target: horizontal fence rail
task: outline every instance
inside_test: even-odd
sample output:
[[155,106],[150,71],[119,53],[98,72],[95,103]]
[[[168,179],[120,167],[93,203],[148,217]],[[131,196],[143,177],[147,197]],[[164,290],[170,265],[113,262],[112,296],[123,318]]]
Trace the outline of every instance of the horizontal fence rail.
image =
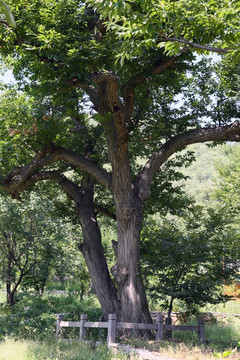
[[205,343],[205,323],[203,319],[198,319],[198,326],[188,325],[164,325],[164,317],[160,315],[157,315],[155,324],[137,323],[117,322],[116,314],[109,314],[107,322],[102,321],[96,322],[92,322],[88,321],[86,313],[81,315],[80,321],[63,321],[63,314],[57,314],[56,337],[58,337],[59,333],[61,327],[77,327],[80,329],[79,334],[79,340],[81,341],[85,339],[87,334],[87,328],[104,328],[108,329],[108,334],[107,341],[108,347],[114,346],[112,345],[116,343],[116,330],[119,329],[142,330],[152,330],[156,331],[156,340],[163,340],[164,336],[164,330],[179,331],[197,331],[198,335],[199,343]]

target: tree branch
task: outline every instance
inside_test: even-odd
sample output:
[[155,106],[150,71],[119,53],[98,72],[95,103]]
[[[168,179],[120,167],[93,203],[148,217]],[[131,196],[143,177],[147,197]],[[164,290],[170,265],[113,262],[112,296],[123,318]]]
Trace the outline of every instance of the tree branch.
[[171,58],[165,62],[161,62],[146,69],[142,72],[137,74],[134,76],[123,86],[122,91],[124,93],[131,89],[135,88],[135,87],[143,82],[150,76],[159,74],[168,68],[172,66],[176,62],[177,58],[178,57],[173,57]]
[[13,195],[18,193],[35,181],[41,180],[36,172],[39,169],[60,161],[64,161],[68,164],[73,165],[85,171],[97,179],[97,181],[111,191],[111,175],[106,171],[95,164],[92,160],[83,158],[80,156],[68,150],[61,148],[59,148],[54,150],[48,155],[42,158],[39,158],[39,153],[32,162],[25,166],[17,168],[7,175],[4,180],[0,184],[0,189],[8,193]]
[[81,169],[94,177],[99,183],[105,187],[111,192],[111,175],[106,171],[100,167],[93,161],[89,159],[82,158],[82,157],[68,150],[64,149],[60,148],[62,149],[59,149],[61,155],[61,159],[65,161],[67,163],[75,166]]
[[197,43],[193,42],[181,37],[179,38],[163,36],[160,40],[163,42],[176,42],[184,44],[189,46],[192,47],[207,51],[215,52],[220,54],[224,54],[234,49],[228,48],[222,49],[209,46],[201,45]]
[[[67,196],[74,200],[76,203],[79,199],[79,193],[81,190],[80,186],[79,186],[58,172],[54,171],[44,171],[46,172],[41,172],[34,174],[29,180],[29,185],[28,183],[26,187],[27,187],[32,183],[37,181],[46,180],[50,180],[54,181],[63,189]],[[94,209],[104,214],[110,218],[114,220],[116,220],[116,215],[111,213],[109,210],[97,204],[94,204]]]
[[139,196],[142,201],[144,201],[148,199],[150,195],[150,186],[153,179],[156,173],[160,168],[162,164],[166,162],[170,156],[184,147],[191,144],[197,143],[201,143],[209,141],[233,141],[240,142],[240,122],[234,122],[232,124],[220,127],[211,127],[198,129],[187,132],[176,136],[168,141],[157,151],[152,155],[138,175],[135,184],[138,190]]
[[[146,81],[148,77],[159,74],[174,64],[176,60],[176,57],[172,57],[164,63],[161,61],[157,64],[150,67],[132,77],[122,88],[121,91],[124,100],[125,106],[125,113],[126,121],[129,122],[133,111],[135,106],[135,93],[134,89],[139,85],[145,81]],[[133,121],[132,123],[129,123],[130,131],[134,125]]]
[[100,205],[94,203],[94,209],[95,209],[99,212],[103,213],[104,214],[110,218],[116,221],[116,215],[111,213],[109,210]]

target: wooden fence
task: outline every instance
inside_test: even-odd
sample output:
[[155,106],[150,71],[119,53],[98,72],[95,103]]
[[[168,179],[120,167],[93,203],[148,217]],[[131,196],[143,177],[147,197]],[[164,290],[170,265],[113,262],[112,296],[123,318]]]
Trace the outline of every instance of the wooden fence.
[[79,335],[79,340],[81,341],[85,339],[87,334],[87,328],[105,328],[108,330],[107,343],[108,347],[113,346],[116,342],[116,330],[119,329],[146,330],[156,330],[156,340],[162,340],[164,335],[164,330],[181,331],[198,331],[199,344],[205,343],[205,323],[203,319],[198,319],[198,326],[178,325],[165,325],[163,316],[157,315],[155,324],[135,323],[117,322],[116,314],[109,314],[107,322],[102,321],[96,322],[92,322],[88,321],[86,314],[82,314],[80,320],[75,322],[71,321],[63,321],[63,314],[57,314],[56,337],[58,337],[59,333],[61,327],[76,327],[80,328]]

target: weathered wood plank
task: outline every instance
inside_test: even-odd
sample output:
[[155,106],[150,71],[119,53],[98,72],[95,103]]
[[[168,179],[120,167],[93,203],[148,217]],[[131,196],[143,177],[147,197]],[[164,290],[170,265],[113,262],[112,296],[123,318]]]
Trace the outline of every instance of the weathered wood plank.
[[90,322],[88,321],[84,323],[84,327],[95,328],[108,328],[108,322]]
[[203,319],[198,319],[198,326],[188,325],[163,325],[163,317],[158,315],[156,319],[156,324],[136,323],[117,322],[116,314],[109,314],[108,318],[108,322],[101,321],[93,322],[87,321],[87,315],[82,313],[81,317],[81,321],[62,321],[63,314],[58,314],[57,320],[56,335],[57,338],[60,327],[80,327],[79,338],[82,341],[86,336],[87,328],[97,328],[101,329],[108,328],[108,338],[107,343],[110,348],[115,343],[116,333],[116,329],[146,330],[156,330],[156,339],[160,341],[163,337],[163,330],[174,331],[197,331],[200,344],[201,343],[205,343],[205,328]]
[[163,325],[163,329],[165,330],[182,331],[198,331],[198,326],[186,325]]
[[70,321],[60,321],[60,322],[59,326],[62,327],[80,327],[80,321],[76,322]]
[[137,323],[132,323],[118,322],[117,325],[117,329],[127,329],[144,330],[157,330],[157,325],[153,324]]

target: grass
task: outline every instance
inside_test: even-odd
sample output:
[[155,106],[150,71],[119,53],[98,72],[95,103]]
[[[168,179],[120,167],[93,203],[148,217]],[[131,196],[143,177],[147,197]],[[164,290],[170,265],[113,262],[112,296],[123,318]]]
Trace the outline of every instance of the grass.
[[[139,348],[145,348],[158,353],[166,358],[181,360],[214,360],[213,353],[220,352],[233,349],[235,346],[234,342],[239,340],[239,323],[232,321],[229,325],[219,324],[208,325],[206,328],[206,338],[211,341],[206,345],[198,346],[196,334],[191,332],[182,333],[173,332],[174,336],[172,341],[147,341],[130,339],[127,343],[134,347]],[[106,346],[102,345],[96,349],[86,344],[70,340],[61,340],[57,342],[53,338],[43,341],[17,341],[7,338],[0,343],[0,360],[127,360],[128,356],[120,353],[115,354],[107,349]],[[235,353],[227,358],[229,360],[239,360],[239,353]]]
[[[80,298],[73,294],[68,294],[63,296],[47,294],[42,297],[29,294],[23,294],[19,293],[17,302],[12,309],[5,305],[0,306],[0,336],[9,337],[19,340],[25,339],[30,340],[43,340],[50,336],[54,336],[56,327],[56,313],[65,313],[65,320],[79,321],[81,313],[87,313],[89,320],[97,320],[101,314],[101,311],[94,298],[90,297],[85,301],[80,301]],[[69,337],[73,337],[75,331],[69,331]],[[68,332],[66,329],[66,335]]]
[[225,323],[219,322],[215,325],[207,325],[206,328],[206,338],[209,342],[222,350],[228,346],[233,347],[237,346],[237,345],[240,340],[240,319],[235,318],[231,318]]
[[[163,344],[155,344],[155,347],[157,351],[161,355],[168,358],[172,359],[183,360],[213,360],[215,359],[214,354],[214,352],[212,348],[207,346],[206,347],[192,346],[187,345],[183,343],[179,343],[175,344],[168,343],[163,346]],[[226,359],[230,360],[239,360],[239,354],[236,353]]]
[[231,313],[240,314],[240,300],[231,300],[233,301],[229,301],[224,304],[222,304],[214,305],[210,304],[201,309],[200,310],[200,311],[205,312],[212,312],[227,313]]
[[[80,297],[76,294],[68,293],[63,296],[52,293],[46,293],[43,297],[19,292],[17,302],[12,311],[5,305],[0,306],[0,341],[0,360],[101,360],[113,360],[117,359],[126,360],[127,356],[110,352],[105,346],[101,346],[96,349],[76,341],[79,331],[67,331],[70,329],[64,329],[64,336],[70,340],[66,341],[45,340],[54,338],[56,324],[56,313],[62,312],[67,314],[64,319],[79,320],[80,313],[87,313],[90,320],[97,320],[101,312],[98,304],[93,296],[84,301],[80,301]],[[205,360],[214,359],[213,352],[222,352],[235,347],[240,340],[240,319],[236,317],[228,317],[222,319],[218,317],[216,323],[206,323],[206,332],[207,346],[197,346],[197,334],[193,332],[173,332],[173,340],[169,342],[163,341],[159,342],[153,341],[131,340],[127,342],[133,346],[143,348],[158,352],[165,358],[191,360]],[[240,313],[240,301],[230,301],[224,305],[208,306],[200,310],[206,312]],[[70,283],[61,288],[59,283],[57,289],[73,291],[74,286]],[[91,339],[97,340],[98,330],[94,329],[89,335]],[[226,358],[229,360],[235,360],[240,359],[239,352]],[[5,294],[0,288],[0,299],[5,303]]]
[[81,289],[79,289],[79,284],[75,281],[71,279],[67,279],[69,280],[59,281],[57,280],[48,282],[46,287],[46,291],[52,291],[56,290],[72,292],[77,292]]
[[[73,341],[57,341],[49,339],[48,341],[40,342],[16,341],[9,339],[7,339],[0,344],[0,360],[126,360],[130,358],[126,355],[119,352],[118,353],[108,350],[105,345],[101,345],[96,349],[86,344]],[[214,360],[214,350],[208,346],[201,346],[187,345],[181,342],[172,342],[160,341],[156,342],[152,341],[145,342],[141,341],[131,343],[136,347],[145,348],[151,350],[154,354],[156,352],[166,358],[181,360]],[[239,360],[239,353],[235,353],[227,358],[229,360]]]
[[7,339],[0,343],[0,360],[26,360],[28,355],[29,347],[30,343],[26,342],[16,342],[12,340]]
[[7,339],[4,342],[0,343],[0,360],[126,360],[127,356],[120,353],[115,353],[107,349],[107,346],[101,345],[95,349],[89,345],[82,343],[71,341],[72,342],[50,340],[43,342],[13,341],[15,340]]
[[[207,343],[203,345],[198,345],[198,340],[195,332],[173,332],[173,336],[172,340],[166,341],[157,341],[129,340],[128,344],[136,348],[144,348],[154,352],[156,352],[166,358],[181,360],[215,360],[214,353],[222,353],[228,350],[234,350],[237,346],[240,339],[239,323],[237,324],[223,325],[215,324],[206,326],[206,335]],[[240,360],[240,354],[238,350],[226,358],[229,360]]]
[[[173,332],[173,337],[171,341],[153,341],[131,340],[128,341],[129,344],[135,347],[145,348],[152,351],[156,351],[166,358],[181,360],[215,360],[214,353],[222,353],[227,350],[232,350],[236,348],[240,340],[240,318],[233,317],[229,317],[222,320],[220,319],[215,323],[206,323],[205,331],[206,333],[206,344],[199,346],[196,332]],[[227,357],[228,360],[240,360],[240,354],[238,350],[235,353]],[[238,303],[238,307],[233,309],[236,310],[236,313],[240,313],[239,308],[240,303]],[[232,304],[227,310],[231,309]],[[216,312],[220,312],[217,308]]]

